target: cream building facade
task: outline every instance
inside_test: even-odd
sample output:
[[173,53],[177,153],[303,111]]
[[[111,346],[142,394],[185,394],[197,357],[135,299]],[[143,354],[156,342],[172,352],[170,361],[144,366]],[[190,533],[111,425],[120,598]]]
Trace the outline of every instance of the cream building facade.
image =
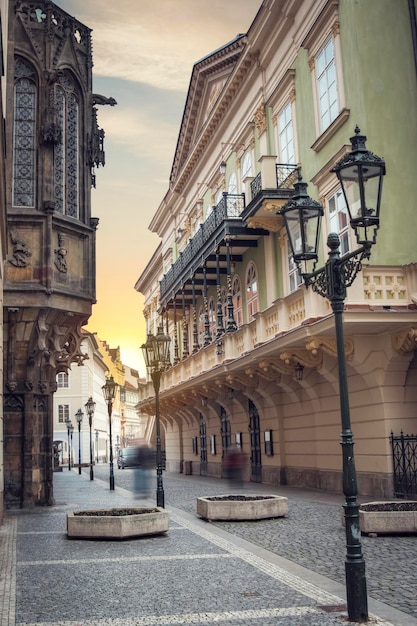
[[[237,442],[249,459],[246,479],[341,492],[340,409],[334,319],[329,302],[302,284],[291,256],[280,209],[292,196],[300,167],[310,195],[325,207],[319,264],[327,259],[326,235],[336,231],[342,241],[342,254],[356,248],[337,178],[330,170],[350,149],[349,141],[357,124],[367,137],[367,148],[386,160],[380,227],[370,261],[364,264],[349,290],[343,314],[351,417],[360,494],[376,497],[394,494],[394,475],[391,433],[417,433],[417,252],[414,229],[415,214],[414,171],[417,158],[417,96],[413,25],[407,1],[371,0],[361,4],[343,0],[264,0],[248,31],[194,64],[167,191],[148,228],[160,236],[160,244],[134,288],[145,296],[147,331],[156,334],[159,325],[171,338],[171,364],[162,376],[160,403],[168,470],[221,477],[223,452]],[[155,394],[150,382],[142,388],[138,408],[154,419]]]

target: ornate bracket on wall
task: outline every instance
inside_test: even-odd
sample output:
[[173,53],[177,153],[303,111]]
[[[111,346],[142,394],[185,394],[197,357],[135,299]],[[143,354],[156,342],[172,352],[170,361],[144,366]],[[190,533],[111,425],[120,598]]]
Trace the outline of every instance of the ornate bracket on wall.
[[[307,342],[306,347],[308,351],[311,351],[313,355],[321,349],[328,354],[337,358],[337,354],[336,339],[332,337],[316,337]],[[344,342],[345,346],[346,360],[352,360],[354,353],[354,341],[350,338],[345,338]]]
[[392,344],[395,350],[401,354],[404,355],[416,350],[417,346],[417,328],[407,328],[392,334]]

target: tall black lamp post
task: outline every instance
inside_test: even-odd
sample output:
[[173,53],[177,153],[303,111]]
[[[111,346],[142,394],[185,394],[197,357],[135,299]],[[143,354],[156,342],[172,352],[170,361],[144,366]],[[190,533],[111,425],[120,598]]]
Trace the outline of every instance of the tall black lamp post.
[[146,366],[152,381],[155,393],[156,443],[157,482],[156,501],[157,506],[164,508],[164,493],[162,473],[162,454],[161,443],[160,420],[159,395],[161,376],[163,372],[167,368],[169,361],[170,337],[163,333],[163,327],[159,325],[157,335],[148,334],[146,343],[141,346]]
[[90,397],[85,405],[85,408],[88,416],[89,422],[89,431],[90,453],[90,480],[94,480],[93,463],[93,453],[92,430],[92,421],[95,409],[96,404],[93,400],[91,396]]
[[79,448],[78,453],[79,451],[78,458],[78,473],[81,474],[81,426],[84,415],[80,407],[75,416],[78,424],[79,442]]
[[110,490],[114,490],[114,477],[113,456],[112,433],[112,408],[113,402],[115,398],[118,385],[114,380],[113,376],[108,377],[110,378],[106,378],[106,383],[102,388],[106,403],[108,408],[109,424],[110,450],[110,475],[109,479],[110,485]]
[[74,428],[70,419],[68,417],[65,421],[67,427],[68,445],[68,469],[70,472],[71,468],[71,451],[72,435]]
[[[315,269],[318,256],[320,224],[323,210],[320,204],[309,197],[306,192],[307,184],[300,179],[294,186],[296,191],[292,199],[283,206],[279,212],[283,216],[293,257],[306,286],[311,286],[314,291],[329,300],[334,313],[339,377],[339,387],[342,430],[341,441],[343,460],[343,491],[346,499],[344,506],[347,551],[345,565],[347,604],[349,619],[356,622],[368,621],[368,614],[365,564],[362,553],[357,497],[358,493],[350,415],[343,323],[343,313],[346,291],[362,268],[362,260],[370,258],[371,248],[375,243],[379,223],[382,183],[385,172],[385,161],[368,151],[365,144],[366,138],[356,126],[354,135],[350,140],[353,148],[332,168],[341,183],[351,226],[355,233],[358,249],[340,256],[340,241],[337,233],[328,234],[327,244],[330,249],[327,262],[321,269]],[[312,271],[307,272],[310,262]]]

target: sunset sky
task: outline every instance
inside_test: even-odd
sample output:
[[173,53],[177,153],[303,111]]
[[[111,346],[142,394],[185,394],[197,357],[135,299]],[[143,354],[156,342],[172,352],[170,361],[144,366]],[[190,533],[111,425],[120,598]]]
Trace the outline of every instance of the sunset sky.
[[100,0],[55,0],[58,5],[93,30],[94,92],[118,100],[115,107],[99,106],[98,124],[105,129],[106,166],[97,170],[97,188],[92,190],[92,215],[100,219],[97,235],[97,301],[86,330],[95,332],[113,348],[120,346],[123,364],[139,369],[143,377],[145,372],[139,346],[145,341],[145,324],[143,316],[143,297],[134,290],[134,286],[159,242],[159,238],[148,230],[148,226],[166,191],[193,64],[200,59],[231,40],[239,33],[246,33],[261,4],[261,0],[123,0],[104,2]]

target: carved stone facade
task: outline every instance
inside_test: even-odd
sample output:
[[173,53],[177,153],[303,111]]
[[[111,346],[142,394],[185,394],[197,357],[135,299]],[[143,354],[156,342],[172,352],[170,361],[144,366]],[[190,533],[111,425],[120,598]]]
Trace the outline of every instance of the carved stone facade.
[[89,318],[95,298],[95,242],[98,219],[91,217],[91,186],[95,184],[94,167],[104,164],[103,140],[104,132],[98,128],[96,104],[115,104],[92,94],[92,52],[91,30],[49,1],[31,2],[16,0],[9,4],[9,23],[6,140],[13,155],[6,167],[7,215],[8,237],[4,276],[4,495],[6,506],[44,504],[53,503],[53,470],[52,455],[53,395],[56,389],[56,373],[67,370],[73,361],[81,365],[85,357],[80,348],[82,327]]

